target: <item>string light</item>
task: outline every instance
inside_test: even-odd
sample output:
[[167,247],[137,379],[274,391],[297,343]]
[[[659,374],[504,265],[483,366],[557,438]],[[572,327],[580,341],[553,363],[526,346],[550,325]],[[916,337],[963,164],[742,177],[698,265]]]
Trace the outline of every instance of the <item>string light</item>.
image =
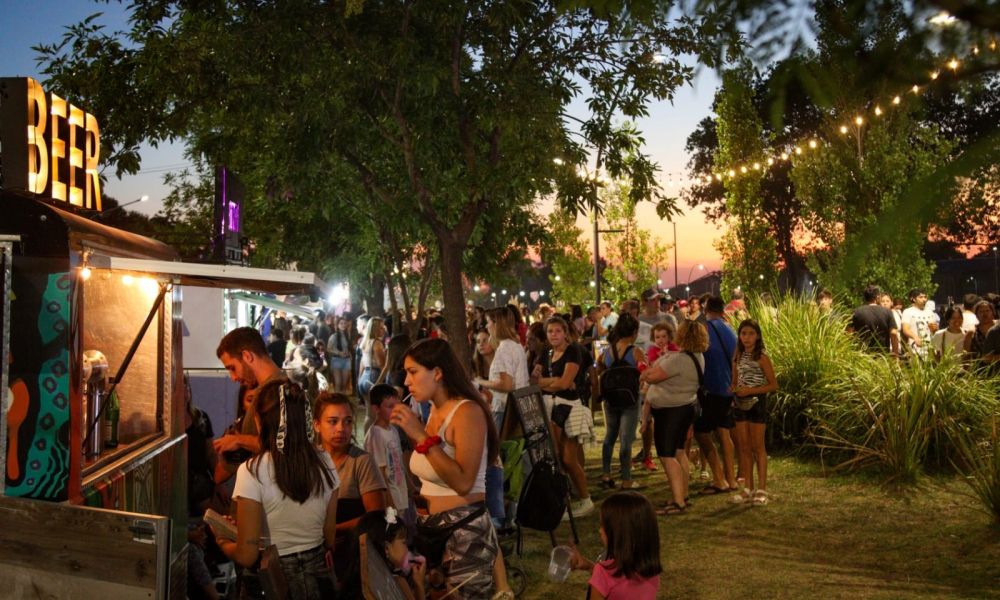
[[[737,174],[737,170],[741,175],[749,172],[748,165],[733,165],[733,168],[728,169],[728,176],[734,178]],[[803,152],[803,147],[796,145],[791,150],[780,152],[780,160],[788,160],[790,153],[800,156]],[[952,57],[942,66],[956,73],[961,64],[957,57]],[[928,74],[931,81],[940,80],[941,69],[935,69]],[[874,116],[882,116],[885,111],[880,104],[876,104],[872,110]],[[892,106],[900,106],[902,102],[902,95],[894,95],[891,100]],[[853,120],[855,125],[859,127],[864,126],[865,118],[859,114]],[[839,133],[847,135],[850,130],[849,123],[839,126]],[[922,91],[922,87],[919,83],[913,85],[909,90],[916,95]],[[816,149],[819,144],[819,140],[813,139],[808,142],[808,149]],[[989,49],[994,52],[997,48],[997,38],[992,38],[989,43]],[[766,159],[767,166],[773,166],[777,157],[771,156]],[[754,162],[751,168],[758,172],[761,168],[761,162]],[[978,46],[972,46],[971,55],[978,55],[980,50]],[[716,180],[721,181],[723,175],[715,173]],[[726,174],[727,170],[721,173]]]

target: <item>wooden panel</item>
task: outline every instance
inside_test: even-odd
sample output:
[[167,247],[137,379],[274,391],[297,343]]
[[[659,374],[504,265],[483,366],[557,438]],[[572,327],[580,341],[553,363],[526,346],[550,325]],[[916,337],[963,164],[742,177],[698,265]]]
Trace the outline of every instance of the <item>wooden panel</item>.
[[0,600],[34,598],[49,600],[92,600],[96,598],[113,598],[117,600],[148,600],[155,597],[151,589],[95,580],[63,574],[55,574],[48,571],[0,564],[0,579],[4,582],[0,590]]
[[[10,567],[32,569],[43,565],[50,578],[66,576],[145,589],[152,595],[165,591],[166,550],[169,543],[167,529],[169,518],[112,511],[58,503],[11,498],[0,498],[0,562],[6,570]],[[146,525],[154,535],[141,541],[131,529],[138,525]]]

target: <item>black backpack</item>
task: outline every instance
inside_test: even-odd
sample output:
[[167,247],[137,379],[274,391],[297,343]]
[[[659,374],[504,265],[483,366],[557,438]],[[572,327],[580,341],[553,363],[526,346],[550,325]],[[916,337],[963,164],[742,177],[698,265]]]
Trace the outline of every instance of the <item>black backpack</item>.
[[617,409],[625,409],[637,406],[639,399],[639,381],[640,373],[637,367],[629,363],[625,359],[633,350],[633,346],[629,345],[621,359],[617,356],[615,345],[614,342],[608,346],[614,360],[610,366],[600,374],[600,394],[602,402],[606,403],[609,407]]
[[520,526],[541,531],[553,531],[558,527],[567,507],[568,482],[566,477],[552,462],[549,458],[543,458],[533,465],[522,487],[517,508],[516,523]]

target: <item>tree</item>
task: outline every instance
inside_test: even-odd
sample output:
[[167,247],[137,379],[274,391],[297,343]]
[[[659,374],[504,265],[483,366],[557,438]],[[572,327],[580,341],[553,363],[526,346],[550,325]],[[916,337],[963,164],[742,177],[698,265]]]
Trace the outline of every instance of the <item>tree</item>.
[[743,176],[724,178],[728,229],[718,247],[723,259],[723,289],[747,288],[761,280],[774,281],[777,261],[774,239],[770,234],[772,227],[763,208],[761,187],[762,173],[766,166],[764,150],[763,126],[757,118],[752,99],[751,83],[752,71],[748,64],[723,72],[723,84],[716,101],[718,147],[715,158],[717,164],[732,164],[738,161],[751,164]]
[[[804,65],[813,71],[827,73],[826,85],[832,107],[826,110],[821,131],[836,133],[820,150],[793,155],[792,179],[803,205],[803,219],[809,231],[816,235],[821,245],[810,255],[810,267],[818,273],[822,284],[837,292],[854,295],[871,282],[899,294],[915,286],[930,289],[933,266],[921,254],[928,232],[930,218],[913,207],[942,204],[940,198],[947,198],[952,184],[946,177],[932,185],[925,178],[947,163],[953,146],[934,125],[921,121],[919,104],[901,103],[875,117],[859,117],[859,107],[874,105],[882,98],[892,98],[892,89],[886,80],[871,80],[864,71],[869,67],[852,59],[860,52],[887,56],[905,51],[911,43],[891,19],[888,26],[869,30],[861,28],[847,38],[834,26],[820,30],[818,54]],[[842,6],[828,1],[819,8],[821,22],[838,23],[843,17]],[[937,198],[937,203],[913,199],[920,189]],[[876,234],[878,227],[891,227],[891,235]],[[914,188],[914,181],[920,182],[922,188]]]
[[609,301],[614,297],[621,299],[638,298],[643,291],[657,287],[658,266],[669,264],[668,246],[654,240],[650,231],[640,228],[636,216],[636,203],[630,200],[629,183],[624,181],[615,181],[604,189],[603,205],[607,207],[604,213],[605,244],[608,266],[603,272],[603,277],[609,284]]
[[[750,83],[752,110],[748,108],[744,114],[735,113],[733,118],[755,120],[761,125],[760,143],[769,148],[789,148],[817,129],[822,114],[796,79],[787,82],[798,58],[794,57],[771,67],[762,75],[755,76]],[[773,244],[783,270],[779,282],[783,289],[801,289],[807,278],[802,243],[801,203],[789,178],[791,165],[786,161],[777,161],[762,171],[759,187],[759,226],[767,225],[766,236]],[[690,156],[688,167],[694,181],[681,195],[691,208],[700,208],[708,219],[723,225],[730,216],[727,207],[726,184],[722,181],[724,162],[719,162],[718,116],[704,118],[687,140],[686,149]],[[760,272],[737,278],[738,282],[723,287],[731,289],[738,285],[759,281]],[[730,236],[724,236],[722,243],[732,249],[725,252],[740,253]],[[783,90],[780,100],[772,95],[772,89]],[[724,90],[720,90],[716,98],[716,113]],[[770,261],[765,250],[760,262]],[[747,162],[737,155],[733,160],[743,164]],[[767,281],[773,281],[769,274],[765,274]]]
[[550,265],[553,274],[550,278],[553,300],[567,304],[578,304],[582,305],[593,302],[594,294],[593,289],[588,283],[593,280],[594,273],[592,260],[582,230],[576,226],[576,216],[571,212],[557,208],[548,215],[548,226],[551,242],[542,246],[541,253],[543,261]]
[[[694,74],[675,57],[683,53],[703,54],[711,61],[723,25],[712,15],[674,19],[667,10],[600,14],[577,8],[562,10],[546,2],[332,3],[304,0],[220,6],[149,0],[134,4],[127,42],[86,22],[70,29],[62,46],[41,48],[53,89],[83,100],[99,114],[117,115],[103,130],[116,168],[133,172],[138,166],[135,150],[140,141],[184,137],[195,154],[245,173],[248,188],[257,192],[263,220],[294,223],[290,236],[302,230],[343,252],[337,219],[345,201],[335,197],[340,187],[363,188],[393,223],[425,233],[439,260],[446,321],[460,356],[468,357],[464,315],[463,272],[479,227],[514,221],[540,197],[554,192],[564,206],[577,209],[598,203],[595,186],[574,174],[593,149],[597,167],[613,177],[629,176],[634,197],[661,200],[655,181],[656,165],[636,150],[638,134],[611,126],[612,116],[642,117],[650,100],[667,98]],[[589,114],[575,122],[566,107],[585,90]],[[504,230],[486,228],[481,237],[502,236]]]

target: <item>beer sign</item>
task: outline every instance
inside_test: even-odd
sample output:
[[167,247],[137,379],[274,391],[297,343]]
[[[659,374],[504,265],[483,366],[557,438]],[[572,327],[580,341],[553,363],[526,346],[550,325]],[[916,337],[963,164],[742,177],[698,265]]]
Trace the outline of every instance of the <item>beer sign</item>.
[[83,208],[101,211],[101,194],[98,167],[100,151],[99,126],[96,118],[52,93],[46,93],[38,82],[31,78],[1,78],[0,83],[0,150],[2,154],[2,188],[20,190],[61,201]]

